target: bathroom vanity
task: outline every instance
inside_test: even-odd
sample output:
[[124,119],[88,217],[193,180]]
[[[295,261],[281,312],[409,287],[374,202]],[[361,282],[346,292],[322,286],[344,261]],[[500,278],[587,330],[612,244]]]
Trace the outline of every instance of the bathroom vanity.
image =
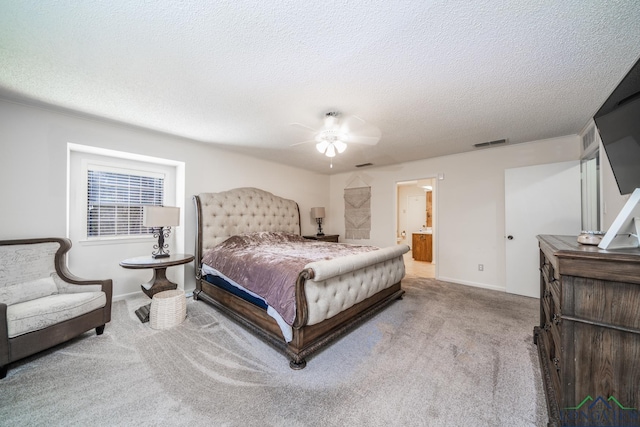
[[417,261],[421,261],[432,262],[433,253],[432,252],[432,234],[429,232],[416,232],[412,234],[412,255],[413,259]]

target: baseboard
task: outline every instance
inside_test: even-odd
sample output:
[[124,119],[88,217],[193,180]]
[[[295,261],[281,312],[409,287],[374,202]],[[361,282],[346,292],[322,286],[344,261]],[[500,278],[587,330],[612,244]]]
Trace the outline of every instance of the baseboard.
[[[112,297],[112,301],[117,301],[126,299],[130,297],[134,297],[136,296],[143,295],[143,293],[140,289],[140,291],[131,292],[131,293],[115,295]],[[188,298],[192,297],[194,289],[189,289],[191,290],[185,290],[185,297]]]
[[488,284],[483,283],[466,281],[462,281],[458,279],[440,276],[437,280],[443,281],[469,286],[481,288],[498,291],[502,292],[506,292],[506,288]]
[[127,298],[142,295],[144,295],[141,290],[139,291],[133,292],[125,294],[114,295],[112,298],[112,301],[117,301],[127,299]]

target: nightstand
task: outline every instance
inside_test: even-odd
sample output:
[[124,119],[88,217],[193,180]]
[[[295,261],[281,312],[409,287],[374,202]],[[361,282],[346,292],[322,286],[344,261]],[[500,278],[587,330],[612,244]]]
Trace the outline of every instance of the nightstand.
[[328,242],[333,242],[338,243],[338,241],[339,235],[306,235],[302,237],[306,238],[305,239],[321,241]]

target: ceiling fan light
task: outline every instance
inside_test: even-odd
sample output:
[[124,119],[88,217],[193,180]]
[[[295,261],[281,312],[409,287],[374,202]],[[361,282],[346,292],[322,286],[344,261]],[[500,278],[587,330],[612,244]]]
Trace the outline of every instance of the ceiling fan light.
[[316,149],[321,153],[325,153],[330,144],[326,141],[324,140],[316,144]]
[[326,153],[325,153],[327,157],[335,157],[336,153],[334,144],[329,144],[326,150]]
[[338,152],[338,153],[342,153],[346,150],[347,146],[347,144],[340,140],[336,140],[333,145],[334,145]]

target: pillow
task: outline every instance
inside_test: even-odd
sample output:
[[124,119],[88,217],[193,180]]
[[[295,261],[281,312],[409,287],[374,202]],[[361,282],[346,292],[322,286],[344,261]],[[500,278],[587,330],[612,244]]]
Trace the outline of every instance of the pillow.
[[0,288],[0,303],[11,305],[28,301],[58,293],[58,289],[52,277],[41,278],[8,286]]

